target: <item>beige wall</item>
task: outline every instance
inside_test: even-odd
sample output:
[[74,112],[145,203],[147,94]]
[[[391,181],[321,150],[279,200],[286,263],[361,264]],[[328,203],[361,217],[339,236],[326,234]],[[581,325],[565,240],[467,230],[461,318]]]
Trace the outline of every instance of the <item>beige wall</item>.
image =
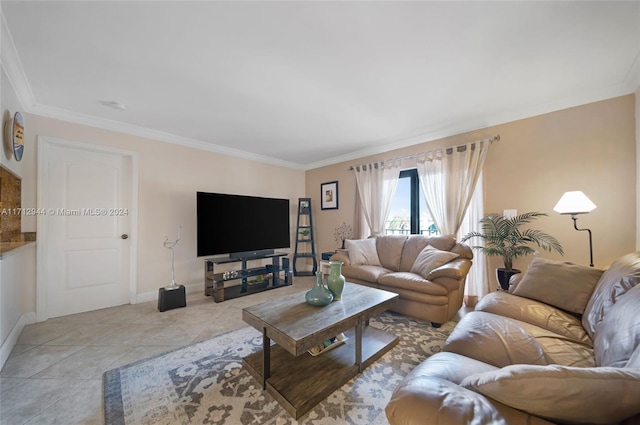
[[[291,236],[295,233],[297,198],[304,196],[304,171],[292,169],[185,147],[121,133],[24,113],[7,77],[2,72],[2,108],[5,115],[12,115],[17,109],[23,113],[25,125],[25,150],[22,162],[16,162],[9,154],[8,149],[1,153],[2,163],[22,178],[22,204],[25,208],[37,206],[37,136],[45,136],[70,141],[112,147],[137,153],[139,170],[137,296],[138,301],[156,298],[158,288],[171,283],[170,253],[162,244],[165,236],[174,238],[180,224],[182,228],[182,239],[175,250],[176,282],[204,290],[203,260],[196,258],[195,191],[204,191],[287,198],[291,200]],[[0,275],[2,279],[2,301],[0,305],[2,354],[11,350],[4,343],[11,332],[18,333],[17,325],[34,321],[36,308],[36,268],[35,249],[31,248],[2,260]],[[22,231],[36,231],[36,217],[23,217]]]
[[[2,343],[0,351],[0,360],[5,361],[12,346],[19,332],[25,324],[33,321],[35,317],[35,305],[35,276],[36,264],[35,247],[32,246],[9,256],[5,256],[0,261],[0,343]],[[15,92],[10,85],[4,72],[0,76],[0,100],[3,120],[3,124],[9,120],[18,111],[24,116],[24,112]],[[25,181],[24,176],[30,174],[34,164],[24,160],[17,162],[13,156],[11,141],[5,137],[3,131],[2,142],[2,152],[0,152],[0,163]],[[24,156],[32,155],[33,151],[31,147],[25,145]],[[22,193],[24,197],[25,192],[23,184]],[[13,341],[7,340],[11,334]]]
[[[0,367],[6,359],[23,326],[35,320],[35,281],[36,263],[35,246],[30,246],[11,255],[4,255],[0,262]],[[36,164],[24,159],[35,154],[33,146],[25,143],[25,149],[22,162],[17,162],[13,156],[11,141],[5,138],[3,132],[2,151],[0,155],[0,163],[22,179],[22,194],[30,190],[34,190],[33,182],[29,177],[32,173]],[[4,72],[0,72],[0,108],[2,112],[3,124],[9,120],[18,111],[24,116],[24,112],[15,92],[10,85]],[[25,229],[24,219],[21,227]],[[28,120],[24,122],[28,127]]]
[[[2,70],[0,83],[1,87],[2,109],[3,124],[13,118],[15,112],[20,112],[27,125],[23,108],[14,91],[9,83],[5,73]],[[5,137],[5,133],[3,131],[2,138],[3,149],[0,158],[0,163],[5,167],[12,171],[16,175],[21,176],[32,172],[31,163],[23,160],[19,162],[13,157],[12,144],[9,137]],[[33,146],[25,144],[23,157],[34,154],[34,150]],[[23,186],[26,184],[23,181]]]
[[[598,267],[606,267],[619,256],[635,250],[636,226],[636,190],[635,102],[634,95],[621,97],[565,110],[504,125],[499,130],[505,142],[489,154],[486,165],[485,195],[487,211],[499,211],[505,208],[516,208],[520,211],[541,210],[551,215],[543,221],[545,230],[557,237],[566,250],[565,260],[588,265],[588,236],[586,232],[577,232],[570,217],[556,214],[552,209],[565,191],[582,190],[598,207],[589,214],[579,216],[578,228],[591,228],[593,235],[594,264]],[[545,257],[560,259],[558,255],[545,253]]]
[[[408,155],[440,147],[464,143],[500,134],[502,140],[492,144],[484,168],[485,212],[501,212],[505,209],[517,209],[519,213],[530,211],[540,211],[550,214],[538,221],[535,227],[554,235],[562,244],[566,253],[564,257],[544,252],[540,256],[589,265],[588,234],[575,231],[570,217],[557,214],[552,209],[563,193],[570,190],[582,190],[598,207],[591,214],[579,216],[578,227],[590,227],[593,233],[594,262],[597,267],[605,267],[618,257],[635,249],[636,233],[636,182],[635,103],[634,94],[513,122],[360,159],[307,171],[306,176],[306,195],[313,198],[320,252],[337,248],[333,235],[333,230],[343,222],[354,224],[355,177],[347,169],[349,165]],[[339,180],[339,210],[319,210],[319,189],[321,182]],[[517,260],[516,266],[526,268],[531,258]],[[502,263],[493,257],[490,267],[499,267]]]
[[[0,311],[0,331],[2,347],[0,358],[0,368],[8,356],[24,325],[35,322],[36,245],[29,245],[10,255],[4,255],[0,263]],[[11,341],[6,341],[12,335]]]
[[[175,238],[178,226],[182,226],[182,237],[175,251],[176,271],[176,281],[181,284],[203,284],[203,260],[196,258],[196,226],[195,195],[197,191],[203,191],[286,198],[291,200],[291,224],[294,229],[297,198],[304,196],[304,171],[296,170],[189,148],[144,138],[28,114],[29,132],[29,143],[35,143],[35,137],[39,135],[133,151],[138,153],[139,168],[138,277],[138,294],[153,292],[171,282],[170,253],[163,246],[164,237]],[[24,203],[35,204],[35,193],[24,197]],[[35,179],[35,174],[27,177]]]

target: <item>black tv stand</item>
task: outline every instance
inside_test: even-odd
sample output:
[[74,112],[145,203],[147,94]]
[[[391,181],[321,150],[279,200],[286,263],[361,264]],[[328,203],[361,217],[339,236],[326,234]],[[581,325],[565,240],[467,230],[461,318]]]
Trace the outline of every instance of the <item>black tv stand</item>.
[[264,258],[275,253],[274,249],[263,249],[265,250],[249,251],[232,253],[228,254],[230,259],[234,259],[239,261],[252,259],[259,258]]
[[[286,253],[275,253],[272,249],[269,253],[258,254],[253,252],[243,257],[222,256],[205,259],[205,295],[214,297],[214,302],[222,302],[226,300],[274,289],[292,284],[292,275],[289,270],[289,260]],[[216,265],[219,269],[222,264],[240,263],[240,268],[225,272],[216,271]],[[267,264],[257,267],[248,267],[249,260],[271,259],[271,264]]]

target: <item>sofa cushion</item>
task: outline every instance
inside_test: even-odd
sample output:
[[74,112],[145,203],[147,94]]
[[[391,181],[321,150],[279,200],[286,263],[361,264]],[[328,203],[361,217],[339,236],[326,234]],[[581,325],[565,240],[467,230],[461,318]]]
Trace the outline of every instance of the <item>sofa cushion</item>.
[[428,244],[440,250],[447,251],[452,250],[456,243],[455,237],[448,235],[444,235],[440,236],[434,236],[428,238]]
[[378,283],[387,286],[393,290],[393,288],[401,288],[413,291],[434,295],[438,295],[447,296],[450,291],[445,287],[441,285],[428,281],[421,276],[417,274],[409,272],[392,272],[378,277]]
[[422,235],[411,235],[406,240],[403,248],[401,261],[399,271],[409,272],[414,264],[416,259],[423,249],[428,245],[430,245],[442,251],[450,251],[456,244],[455,238],[448,236],[427,237]]
[[568,366],[591,367],[596,366],[592,348],[584,344],[579,343],[570,338],[525,322],[480,311],[473,311],[465,315],[456,326],[446,341],[442,351],[453,352],[471,357],[498,367],[503,367],[518,363],[540,365],[558,364]]
[[403,249],[400,267],[400,271],[409,272],[414,264],[417,257],[420,253],[428,244],[429,238],[422,235],[410,235],[405,242]]
[[497,291],[486,295],[481,299],[475,307],[475,311],[482,311],[526,322],[564,336],[578,342],[592,347],[593,342],[584,329],[580,318],[574,315],[547,304],[526,298],[521,297],[502,291]]
[[460,256],[458,254],[447,251],[442,251],[437,249],[430,245],[427,245],[420,253],[417,257],[410,271],[419,275],[427,279],[432,270]]
[[640,307],[640,285],[636,285],[626,293],[624,297],[620,297],[598,326],[594,342],[594,352],[597,366],[626,367],[640,368],[640,315],[637,311]]
[[640,252],[635,252],[624,256],[613,263],[603,274],[595,289],[582,317],[582,322],[585,329],[590,336],[594,338],[598,325],[604,318],[608,312],[620,297],[640,282]]
[[640,412],[640,370],[602,367],[588,368],[580,368],[555,365],[544,366],[524,365],[519,364],[506,367],[496,371],[485,372],[472,375],[462,381],[461,385],[509,406],[553,421],[577,423],[604,424],[616,423]]
[[378,266],[364,265],[358,266],[342,266],[342,273],[344,277],[348,280],[353,279],[374,283],[378,282],[380,277],[387,274],[391,272],[390,270]]
[[583,313],[595,286],[602,275],[602,270],[575,264],[550,260],[538,257],[534,257],[529,268],[513,291],[513,294],[545,303],[567,311],[579,314]]
[[381,266],[376,247],[376,238],[368,238],[370,239],[350,240],[345,240],[345,247],[349,253],[350,262],[352,266],[361,265],[366,265]]
[[385,235],[376,237],[376,248],[380,263],[384,268],[395,271],[399,271],[400,269],[401,258],[404,244],[407,238],[406,236],[400,235]]
[[426,376],[417,378],[406,377],[394,391],[385,411],[389,423],[395,425],[421,425],[425,424],[454,425],[466,424],[471,425],[554,425],[545,420],[496,402],[447,380],[435,377]]
[[474,374],[499,370],[496,367],[474,359],[454,353],[448,352],[437,352],[411,370],[407,375],[406,379],[417,379],[429,377],[440,378],[454,383],[459,384],[466,378]]

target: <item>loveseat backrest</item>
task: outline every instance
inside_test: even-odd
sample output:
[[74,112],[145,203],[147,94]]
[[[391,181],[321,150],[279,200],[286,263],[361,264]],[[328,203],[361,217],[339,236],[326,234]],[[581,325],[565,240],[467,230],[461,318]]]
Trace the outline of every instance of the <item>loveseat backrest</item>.
[[384,235],[376,237],[376,247],[380,264],[386,269],[394,271],[399,271],[400,269],[401,258],[404,244],[407,239],[407,235]]
[[589,336],[594,340],[600,324],[617,301],[627,293],[631,289],[640,283],[640,252],[636,252],[625,255],[616,261],[603,273],[594,290],[582,316],[582,324]]
[[421,235],[410,235],[404,244],[399,271],[409,272],[410,271],[421,251],[428,245],[430,245],[439,250],[446,251],[450,251],[456,244],[456,239],[451,236],[439,236],[429,237]]
[[465,258],[469,260],[473,260],[473,252],[470,246],[463,243],[456,243],[451,249],[450,251],[457,254],[462,258]]

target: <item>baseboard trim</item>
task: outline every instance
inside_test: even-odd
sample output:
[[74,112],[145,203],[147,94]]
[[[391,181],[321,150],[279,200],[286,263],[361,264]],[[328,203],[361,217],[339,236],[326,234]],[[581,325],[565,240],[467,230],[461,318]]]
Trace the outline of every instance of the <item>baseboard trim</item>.
[[[134,299],[133,304],[136,304],[153,301],[158,301],[158,290],[137,294],[135,295]],[[195,283],[188,285],[184,285],[185,287],[186,293],[191,293],[199,291],[204,291],[204,286],[200,283]]]
[[12,350],[16,344],[19,337],[25,325],[36,323],[36,312],[23,313],[20,318],[17,322],[0,348],[0,370],[4,366],[10,355]]

